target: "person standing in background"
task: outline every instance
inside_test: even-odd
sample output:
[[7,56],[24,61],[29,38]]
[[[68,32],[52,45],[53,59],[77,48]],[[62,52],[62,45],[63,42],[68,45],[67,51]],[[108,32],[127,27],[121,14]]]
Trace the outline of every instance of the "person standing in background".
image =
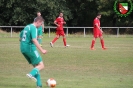
[[69,47],[71,45],[67,45],[66,41],[66,37],[64,32],[63,25],[67,23],[64,21],[63,14],[64,13],[60,12],[58,17],[55,19],[54,24],[57,26],[56,31],[56,36],[52,41],[51,43],[50,41],[50,46],[53,47],[53,45],[56,41],[56,40],[60,38],[61,35],[63,38],[64,45],[65,47]]
[[90,49],[93,50],[95,50],[94,46],[95,44],[96,39],[99,38],[100,38],[101,45],[103,50],[106,50],[108,48],[105,48],[104,44],[104,40],[102,35],[103,33],[102,29],[100,27],[100,21],[101,15],[102,14],[98,13],[96,18],[94,19],[93,24],[93,38]]
[[[42,38],[44,31],[44,21],[41,26],[37,28],[38,30],[38,35],[37,39],[40,45],[41,46],[42,46],[41,42],[42,44]],[[41,16],[41,12],[38,11],[37,13],[37,17],[40,16]]]

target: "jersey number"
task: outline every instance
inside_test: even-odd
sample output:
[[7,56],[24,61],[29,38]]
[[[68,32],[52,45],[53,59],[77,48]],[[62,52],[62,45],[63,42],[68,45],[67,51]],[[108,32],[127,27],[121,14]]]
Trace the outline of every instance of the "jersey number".
[[26,41],[26,33],[28,32],[24,30],[22,38],[22,41]]

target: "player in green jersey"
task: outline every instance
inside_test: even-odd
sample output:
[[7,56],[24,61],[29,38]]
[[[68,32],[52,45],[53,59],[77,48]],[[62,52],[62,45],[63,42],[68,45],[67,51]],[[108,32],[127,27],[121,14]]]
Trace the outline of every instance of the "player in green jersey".
[[38,32],[38,36],[37,39],[40,45],[41,46],[42,46],[41,42],[42,44],[42,37],[43,33],[42,30],[42,26],[41,26],[37,28]]
[[[41,46],[42,46],[41,42],[42,44],[42,38],[44,30],[44,21],[40,27],[38,27],[38,38],[37,39],[40,45]],[[37,17],[40,16],[41,16],[41,12],[37,12]]]
[[39,71],[43,69],[44,67],[44,65],[41,57],[38,51],[37,52],[37,47],[44,55],[47,51],[42,48],[39,44],[37,40],[37,28],[41,26],[43,21],[43,19],[40,15],[38,18],[37,16],[33,23],[28,25],[21,31],[20,36],[20,48],[21,52],[26,59],[29,63],[30,64],[32,64],[34,68],[27,74],[25,75],[29,78],[36,82],[37,86],[37,88],[41,88],[42,86],[42,84],[40,75]]

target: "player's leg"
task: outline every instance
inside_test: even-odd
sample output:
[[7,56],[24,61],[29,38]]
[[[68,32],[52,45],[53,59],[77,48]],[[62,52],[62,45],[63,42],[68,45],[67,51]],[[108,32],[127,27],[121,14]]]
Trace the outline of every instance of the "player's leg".
[[[36,65],[34,65],[34,67],[29,74],[31,74],[34,78],[35,75],[39,73],[40,70],[44,69],[44,65],[42,61],[40,62]],[[36,61],[38,60],[35,61],[38,62],[40,60]],[[40,59],[39,57],[38,59]]]
[[39,71],[43,69],[44,67],[43,61],[42,63],[41,61],[38,65],[34,66],[34,67],[30,73],[26,75],[30,78],[29,74],[30,76],[31,74],[31,79],[36,82],[36,84],[38,88],[42,88],[42,85],[40,73]]
[[66,46],[66,37],[64,33],[60,34],[62,35],[63,39],[64,46]]
[[101,34],[100,39],[101,45],[103,50],[104,50],[108,49],[104,46],[104,40],[102,35]]
[[[27,75],[32,75],[32,77],[35,77],[36,81],[35,81],[38,88],[42,88],[42,85],[40,73],[39,71],[43,69],[44,67],[44,66],[43,62],[41,62],[35,66],[34,67],[30,73]],[[34,82],[33,78],[32,79]]]
[[43,69],[44,67],[44,63],[43,65],[42,59],[38,52],[35,48],[32,48],[33,51],[27,54],[29,56],[31,63],[34,67],[27,75],[27,77],[31,78],[32,80],[33,78],[33,81],[37,82],[35,81],[38,81],[34,79],[35,76],[36,75],[40,72],[39,71]]
[[34,66],[34,67],[29,74],[27,74],[28,77],[32,79],[32,80],[36,82],[37,87],[41,88],[42,86],[41,78],[40,73],[39,71],[43,69],[44,67],[43,61],[42,63],[41,61],[38,65]]
[[66,46],[66,36],[64,34],[63,39],[64,46]]
[[[38,72],[35,76],[35,77],[37,80],[36,84],[38,88],[39,86],[41,88],[42,86],[41,77],[39,72]],[[45,67],[44,66],[43,62],[40,62],[39,64],[35,66],[36,69],[37,67],[39,71],[41,70]]]
[[43,69],[44,69],[44,63],[42,61],[40,62],[36,65],[34,67],[38,69],[39,71]]
[[59,39],[59,35],[55,35],[57,36],[51,41],[53,42],[50,42],[50,46],[53,47],[53,44]]
[[51,43],[50,41],[50,46],[53,47],[53,44],[59,39],[60,35],[59,36],[59,31],[56,31],[56,36],[52,41]]
[[93,32],[93,37],[90,49],[93,50],[95,50],[94,46],[96,41],[96,38],[98,38],[98,36],[97,32]]
[[35,78],[37,79],[37,83],[36,81],[37,88],[42,88],[42,85],[40,73],[38,72],[39,73],[35,75]]
[[57,40],[58,38],[59,40],[59,35],[56,35],[56,36],[52,41],[53,45]]
[[94,45],[95,45],[96,37],[93,37],[91,45],[91,50],[95,50]]
[[69,47],[71,45],[67,45],[66,40],[66,36],[63,30],[62,32],[61,30],[60,34],[63,38],[63,42],[65,47]]
[[39,73],[39,71],[43,69],[44,67],[44,66],[43,62],[41,62],[35,66],[34,67],[29,74],[32,74],[30,75],[34,76]]
[[[22,53],[26,59],[29,63],[30,65],[32,63],[29,57],[28,53]],[[30,74],[26,74],[26,76],[36,82],[37,81],[35,77],[34,77]]]
[[[36,85],[38,86],[36,87],[42,88],[42,85],[40,73],[39,71],[35,76],[35,77],[37,80]],[[37,68],[40,72],[40,70],[44,69],[44,65],[43,62],[40,62],[39,64],[34,67]]]

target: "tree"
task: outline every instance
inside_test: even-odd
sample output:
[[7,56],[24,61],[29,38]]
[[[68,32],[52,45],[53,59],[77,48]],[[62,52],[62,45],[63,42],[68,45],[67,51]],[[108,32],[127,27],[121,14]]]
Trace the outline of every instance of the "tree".
[[[95,18],[98,12],[102,13],[101,26],[132,26],[133,24],[133,12],[128,16],[126,18],[124,17],[120,17],[114,12],[113,8],[115,0],[75,0],[77,1],[69,0],[33,0],[35,1],[27,0],[22,0],[24,1],[16,0],[0,0],[0,21],[0,25],[25,25],[32,22],[36,16],[36,12],[39,11],[41,12],[45,20],[45,25],[49,26],[53,26],[54,25],[53,22],[58,15],[60,11],[64,13],[64,17],[67,22],[67,25],[65,26],[92,26],[93,19]],[[123,1],[125,0],[121,0]]]
[[1,19],[0,20],[1,21],[0,25],[26,25],[27,23],[31,23],[36,16],[36,12],[39,11],[43,12],[42,13],[42,16],[45,18],[47,26],[48,25],[54,24],[53,23],[53,21],[59,13],[61,11],[63,11],[64,12],[66,21],[70,19],[71,19],[71,15],[70,11],[67,7],[65,3],[67,1],[65,0],[57,0],[59,1],[53,0],[35,0],[31,2],[31,0],[22,0],[24,1],[16,0],[1,0],[0,3],[0,8],[3,8],[1,9],[0,10],[1,14],[0,15]]

